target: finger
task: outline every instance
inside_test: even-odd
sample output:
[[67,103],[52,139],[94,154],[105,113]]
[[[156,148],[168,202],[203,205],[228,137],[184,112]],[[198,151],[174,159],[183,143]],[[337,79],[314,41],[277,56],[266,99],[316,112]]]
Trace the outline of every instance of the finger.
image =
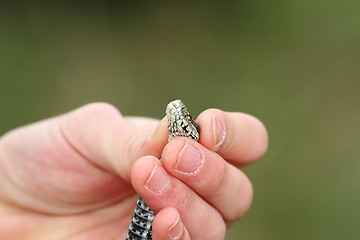
[[170,208],[165,208],[159,211],[155,217],[153,222],[152,229],[153,240],[191,240],[188,232],[181,219],[179,212],[173,207],[168,207]]
[[[151,133],[150,128],[154,125],[154,121],[148,122],[148,132],[142,131],[129,119],[124,119],[115,108],[107,104],[97,103],[87,105],[64,115],[36,123],[11,131],[0,139],[0,196],[0,200],[34,210],[49,213],[58,213],[62,214],[86,211],[107,205],[128,196],[133,193],[130,183],[130,174],[132,162],[140,155],[148,150],[156,155],[160,155],[162,142],[166,143],[167,134],[166,125],[160,124],[157,133],[150,140],[146,140]],[[144,122],[142,126],[146,126],[146,121],[138,119],[138,123]],[[162,132],[166,133],[164,137],[160,136]]]
[[235,112],[226,112],[216,109],[210,109],[201,113],[196,121],[200,126],[200,143],[209,149],[215,151],[228,161],[237,166],[243,166],[251,163],[263,156],[267,149],[268,142],[268,138],[266,130],[263,124],[256,118],[248,114]]
[[157,158],[150,156],[145,156],[136,161],[132,170],[132,183],[135,189],[153,211],[158,212],[164,208],[172,207],[176,208],[180,215],[182,221],[188,232],[192,240],[209,239],[223,239],[226,230],[226,226],[220,213],[200,197],[190,188],[179,180],[167,174],[165,170],[162,168],[161,164]]
[[[130,181],[130,174],[133,163],[141,156],[146,154],[150,155],[159,156],[167,140],[167,124],[165,119],[160,122],[153,119],[148,121],[144,118],[129,117],[124,118],[116,108],[108,104],[102,103],[94,103],[83,107],[67,114],[61,119],[60,128],[68,143],[88,159],[107,171],[114,172],[119,175],[125,180]],[[157,122],[158,126],[153,135],[154,127]]]
[[[71,213],[84,211],[105,205],[129,194],[130,189],[127,184],[117,176],[111,174],[97,167],[71,148],[58,131],[58,123],[56,119],[53,119],[34,124],[12,131],[2,138],[0,142],[0,189],[0,200],[6,202],[27,208],[33,210],[50,213]],[[128,188],[120,191],[125,185]]]
[[139,131],[149,132],[150,133],[154,131],[158,125],[160,120],[146,117],[128,116],[125,116],[124,119],[135,128]]
[[173,176],[186,184],[191,188],[206,201],[220,212],[226,222],[231,222],[240,218],[246,213],[250,206],[252,199],[253,192],[251,183],[248,179],[239,169],[228,163],[218,154],[204,147],[200,144],[188,138],[180,137],[182,138],[176,138],[169,142],[164,149],[162,155],[162,163],[166,171]]

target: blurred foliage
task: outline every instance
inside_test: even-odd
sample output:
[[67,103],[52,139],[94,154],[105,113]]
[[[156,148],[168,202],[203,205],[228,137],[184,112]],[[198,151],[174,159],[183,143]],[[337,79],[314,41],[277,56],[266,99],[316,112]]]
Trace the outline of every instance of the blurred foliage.
[[0,4],[0,134],[15,127],[65,112],[89,102],[105,101],[115,105],[126,115],[141,115],[162,118],[167,102],[180,97],[195,115],[210,106],[230,111],[243,111],[259,117],[267,126],[270,137],[270,147],[267,156],[256,164],[244,170],[253,181],[255,192],[253,207],[245,218],[230,229],[227,239],[335,239],[359,239],[358,229],[360,210],[360,158],[360,113],[359,109],[360,71],[360,1],[288,0],[256,1],[213,1],[156,3],[147,1],[82,1],[77,3],[28,1],[24,3],[4,1]]

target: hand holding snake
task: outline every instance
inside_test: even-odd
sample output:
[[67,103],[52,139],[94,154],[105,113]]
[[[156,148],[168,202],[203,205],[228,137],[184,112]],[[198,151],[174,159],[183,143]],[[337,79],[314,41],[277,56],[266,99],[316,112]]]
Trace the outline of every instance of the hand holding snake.
[[199,143],[186,137],[179,137],[167,142],[167,119],[160,121],[141,117],[124,117],[113,107],[107,104],[97,103],[87,105],[66,114],[13,130],[3,136],[0,140],[0,239],[117,239],[121,240],[125,238],[138,193],[156,214],[152,227],[153,240],[174,239],[223,239],[226,231],[226,226],[242,217],[249,208],[252,197],[252,188],[249,180],[238,168],[253,162],[265,153],[267,146],[267,135],[264,126],[255,118],[247,114],[210,109],[202,112],[196,120],[201,129]]

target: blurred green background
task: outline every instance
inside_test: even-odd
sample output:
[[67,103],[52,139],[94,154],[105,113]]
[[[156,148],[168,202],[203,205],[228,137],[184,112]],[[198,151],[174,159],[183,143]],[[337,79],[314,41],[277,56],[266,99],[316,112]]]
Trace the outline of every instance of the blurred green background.
[[242,220],[230,229],[227,239],[277,239],[359,239],[360,193],[359,189],[360,171],[360,103],[360,1],[289,0],[255,1],[190,1],[159,3],[144,1],[81,1],[76,3],[31,1],[25,3],[2,1],[0,7],[0,134],[18,126],[65,112],[90,102],[105,101],[115,105],[126,115],[140,115],[163,118],[165,105],[171,100],[181,98],[195,115],[207,108],[214,107],[229,111],[242,111],[255,115],[266,124],[270,137],[269,152],[264,159],[244,170],[253,181],[255,193],[252,209]]

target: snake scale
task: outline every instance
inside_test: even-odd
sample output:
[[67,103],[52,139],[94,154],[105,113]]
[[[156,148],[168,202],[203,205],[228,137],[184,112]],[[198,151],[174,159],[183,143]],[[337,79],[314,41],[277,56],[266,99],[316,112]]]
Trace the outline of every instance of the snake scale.
[[[181,100],[174,100],[167,105],[166,110],[166,114],[168,121],[168,125],[169,135],[168,142],[175,137],[180,136],[188,137],[198,141],[199,137],[199,127],[192,118],[185,105]],[[146,204],[143,200],[139,197],[131,222],[128,233],[127,232],[126,240],[152,240],[152,222],[155,216],[155,214]]]

